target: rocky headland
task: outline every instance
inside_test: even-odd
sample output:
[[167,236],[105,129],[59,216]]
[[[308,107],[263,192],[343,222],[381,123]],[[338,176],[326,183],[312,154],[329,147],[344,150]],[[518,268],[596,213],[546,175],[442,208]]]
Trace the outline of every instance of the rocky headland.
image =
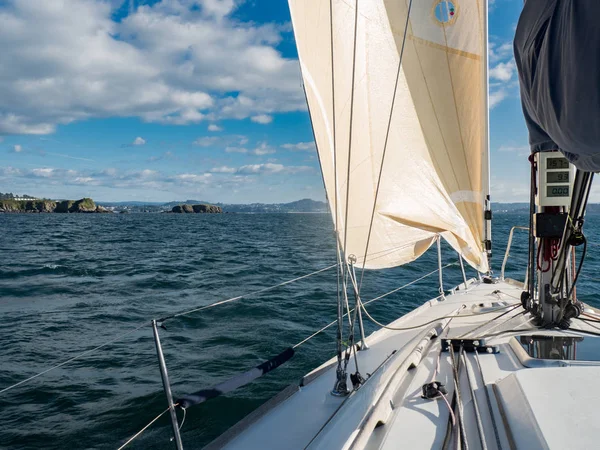
[[0,213],[111,213],[111,211],[103,207],[98,205],[90,198],[84,198],[79,200],[64,200],[60,201],[46,200],[0,200]]
[[222,207],[212,205],[204,204],[196,204],[192,205],[188,204],[183,204],[181,205],[177,205],[172,208],[171,213],[223,213]]

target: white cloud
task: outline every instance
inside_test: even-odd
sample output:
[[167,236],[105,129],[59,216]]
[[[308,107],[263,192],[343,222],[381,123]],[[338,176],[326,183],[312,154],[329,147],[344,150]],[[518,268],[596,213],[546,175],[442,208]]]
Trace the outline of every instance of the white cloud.
[[131,145],[136,146],[141,146],[145,144],[146,144],[146,140],[141,137],[136,137],[132,143]]
[[241,166],[241,167],[237,169],[236,173],[241,174],[268,174],[291,173],[296,173],[300,172],[311,171],[312,168],[305,166],[285,166],[281,164],[269,163],[265,163],[263,164],[257,164]]
[[51,177],[56,173],[54,168],[36,168],[31,170],[31,172],[34,176],[47,178]]
[[490,62],[494,64],[498,62],[513,58],[513,45],[512,41],[497,43],[499,42],[489,42],[489,49],[488,53]]
[[216,167],[210,170],[210,172],[215,173],[236,173],[237,169],[231,167],[223,166],[221,167]]
[[516,69],[515,61],[513,60],[507,62],[499,63],[497,65],[490,69],[489,73],[490,79],[494,79],[499,81],[506,82],[511,80]]
[[508,95],[508,93],[506,89],[498,89],[496,90],[490,90],[489,99],[489,108],[492,109],[505,99]]
[[294,144],[288,143],[281,146],[282,148],[290,150],[311,151],[315,150],[315,143],[313,142],[301,142]]
[[192,144],[198,146],[203,147],[209,147],[216,144],[219,140],[219,138],[214,136],[207,136],[203,137],[200,137],[196,139]]
[[13,152],[18,153],[22,152],[23,149],[21,145],[17,144],[13,146]]
[[261,115],[256,115],[251,117],[251,120],[256,123],[263,124],[267,124],[271,123],[273,119],[272,116],[264,114],[259,114]]
[[251,152],[252,154],[261,156],[263,155],[272,154],[276,152],[273,148],[269,147],[267,143],[263,142],[259,144],[257,148],[256,148]]
[[215,132],[222,131],[223,129],[223,128],[215,124],[212,124],[208,125],[208,131]]
[[297,60],[283,57],[276,48],[286,30],[280,25],[245,22],[230,17],[240,2],[233,0],[166,0],[139,6],[119,22],[114,21],[111,6],[120,7],[122,2],[97,0],[68,0],[39,2],[23,0],[13,0],[9,7],[0,7],[0,99],[0,134],[51,134],[59,124],[99,117],[140,117],[143,121],[180,125],[222,118],[242,119],[254,116],[259,123],[269,123],[273,113],[306,109],[300,85]]

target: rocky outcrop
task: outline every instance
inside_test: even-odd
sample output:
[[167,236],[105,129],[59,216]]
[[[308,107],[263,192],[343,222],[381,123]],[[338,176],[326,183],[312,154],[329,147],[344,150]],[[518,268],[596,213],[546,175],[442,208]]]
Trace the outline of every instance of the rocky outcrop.
[[200,204],[195,204],[197,205],[192,205],[193,211],[195,213],[221,213],[223,212],[221,207],[212,205]]
[[70,200],[64,200],[57,203],[56,207],[54,212],[59,213],[69,213],[74,201]]
[[177,205],[172,208],[172,213],[221,213],[223,212],[221,207],[213,205],[201,204],[190,205],[188,204],[184,204],[182,205]]
[[96,206],[94,202],[91,198],[84,198],[79,200],[75,201],[69,209],[69,213],[91,213],[96,212]]
[[22,201],[8,200],[4,200],[0,201],[0,213],[64,213],[111,213],[111,211],[101,206],[97,206],[91,198],[84,198],[76,201],[70,200],[65,200],[57,202],[50,200],[26,200]]
[[105,208],[99,205],[97,205],[95,211],[93,212],[98,213],[112,213],[112,211]]

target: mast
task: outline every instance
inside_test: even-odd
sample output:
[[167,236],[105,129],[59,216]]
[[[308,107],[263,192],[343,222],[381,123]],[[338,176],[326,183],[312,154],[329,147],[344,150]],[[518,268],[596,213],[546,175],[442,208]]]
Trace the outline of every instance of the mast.
[[484,73],[483,80],[483,91],[485,122],[482,145],[484,156],[482,166],[482,180],[484,213],[484,250],[487,256],[491,274],[492,238],[492,231],[491,227],[492,215],[491,207],[490,162],[489,111],[489,38],[488,10],[489,12],[488,0],[483,0],[483,47],[483,69]]

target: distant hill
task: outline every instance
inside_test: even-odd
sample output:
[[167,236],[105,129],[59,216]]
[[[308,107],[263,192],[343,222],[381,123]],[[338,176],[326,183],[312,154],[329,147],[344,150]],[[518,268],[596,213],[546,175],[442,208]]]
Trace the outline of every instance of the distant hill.
[[98,202],[98,204],[116,211],[145,212],[156,212],[169,211],[175,206],[185,204],[207,204],[221,207],[225,213],[321,213],[328,212],[328,207],[326,203],[309,199],[302,199],[294,202],[270,204],[263,203],[241,204],[231,204],[219,203],[189,199],[184,201],[174,201],[165,203],[159,202],[142,202],[138,201],[124,202]]

